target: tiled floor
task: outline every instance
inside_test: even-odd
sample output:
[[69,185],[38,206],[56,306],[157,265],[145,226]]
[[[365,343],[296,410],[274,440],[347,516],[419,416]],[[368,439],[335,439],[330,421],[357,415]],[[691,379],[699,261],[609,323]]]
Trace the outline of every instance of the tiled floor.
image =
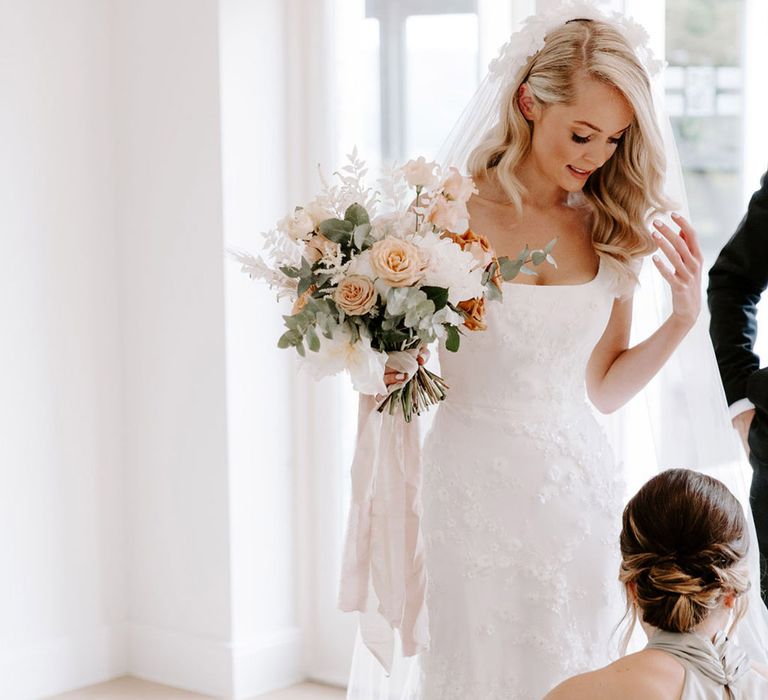
[[[47,700],[211,700],[210,696],[198,694],[130,677],[123,677],[108,682],[84,688],[49,698]],[[264,695],[258,696],[258,700],[343,700],[345,692],[340,688],[310,683],[304,683],[296,686]]]

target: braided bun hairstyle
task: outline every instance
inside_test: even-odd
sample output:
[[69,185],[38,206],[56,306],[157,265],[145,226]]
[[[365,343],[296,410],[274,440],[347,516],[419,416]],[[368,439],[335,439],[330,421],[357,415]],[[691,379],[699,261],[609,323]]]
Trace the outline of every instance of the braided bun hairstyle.
[[[749,588],[749,575],[745,564],[748,545],[747,526],[742,506],[723,483],[707,475],[687,469],[671,469],[657,475],[645,484],[627,505],[623,513],[623,526],[620,541],[622,560],[619,579],[633,589],[636,606],[630,606],[631,625],[625,637],[625,647],[634,625],[637,607],[646,623],[663,630],[680,633],[692,630],[720,605],[724,596],[730,594],[739,596]],[[740,598],[736,620],[744,613]]]

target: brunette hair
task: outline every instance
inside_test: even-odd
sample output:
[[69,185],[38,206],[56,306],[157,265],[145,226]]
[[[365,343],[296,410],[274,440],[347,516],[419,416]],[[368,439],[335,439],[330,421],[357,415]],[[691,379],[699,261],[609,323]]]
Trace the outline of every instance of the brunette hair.
[[[669,469],[649,480],[628,503],[624,510],[620,544],[622,559],[619,578],[624,584],[633,588],[635,602],[644,622],[663,630],[674,632],[689,632],[720,604],[723,596],[730,593],[739,596],[749,589],[749,575],[745,564],[748,547],[747,524],[741,504],[722,482],[707,475],[687,469]],[[631,624],[624,641],[625,648],[635,622],[635,606],[629,605]],[[739,599],[736,621],[744,612],[743,599]]]

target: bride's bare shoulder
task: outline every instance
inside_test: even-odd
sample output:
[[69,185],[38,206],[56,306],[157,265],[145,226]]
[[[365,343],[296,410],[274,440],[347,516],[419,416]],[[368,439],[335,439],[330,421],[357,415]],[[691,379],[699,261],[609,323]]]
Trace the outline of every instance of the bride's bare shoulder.
[[544,700],[613,700],[619,696],[624,700],[677,700],[684,684],[685,671],[681,665],[666,653],[655,650],[645,650],[621,659],[599,670],[573,677],[558,686],[545,696]]

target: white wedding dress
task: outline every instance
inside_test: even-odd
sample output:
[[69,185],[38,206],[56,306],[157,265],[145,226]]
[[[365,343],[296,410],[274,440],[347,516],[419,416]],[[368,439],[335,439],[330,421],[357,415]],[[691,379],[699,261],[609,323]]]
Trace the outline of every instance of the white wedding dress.
[[607,324],[614,299],[611,269],[602,262],[595,278],[586,284],[539,286],[505,282],[502,301],[488,304],[488,330],[465,333],[459,353],[439,349],[442,375],[450,387],[449,397],[440,404],[424,445],[423,527],[425,535],[431,646],[420,658],[420,697],[425,700],[514,699],[537,700],[565,677],[602,666],[616,656],[617,643],[611,634],[625,611],[618,581],[618,544],[625,483],[584,389],[586,365]]
[[400,658],[388,680],[358,636],[348,690],[349,700],[540,700],[553,687],[569,676],[601,667],[618,657],[620,634],[614,633],[625,612],[625,600],[618,580],[620,519],[627,493],[624,476],[585,392],[586,365],[608,322],[618,287],[612,265],[601,260],[595,279],[578,285],[533,285],[505,282],[502,300],[487,303],[487,331],[465,331],[457,354],[439,346],[440,373],[450,387],[447,398],[439,404],[423,444],[422,526],[425,544],[430,647],[415,658]]

